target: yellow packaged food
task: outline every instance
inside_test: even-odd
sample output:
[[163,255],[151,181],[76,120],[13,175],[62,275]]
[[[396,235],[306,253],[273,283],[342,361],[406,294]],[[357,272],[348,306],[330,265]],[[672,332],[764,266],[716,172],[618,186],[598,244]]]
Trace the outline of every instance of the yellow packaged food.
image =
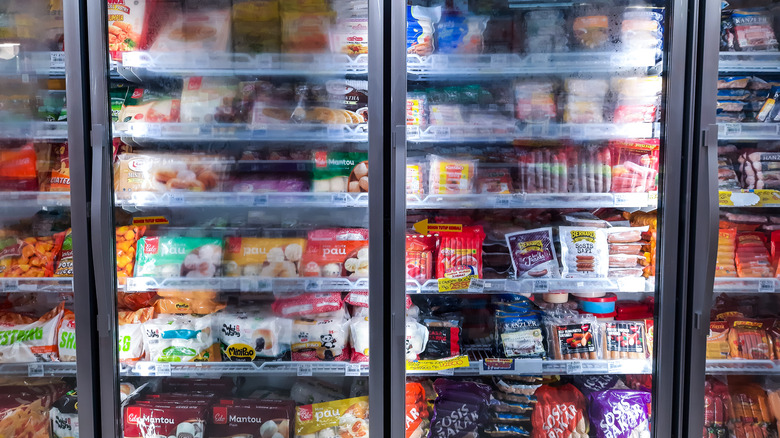
[[224,257],[223,271],[225,276],[256,276],[269,278],[284,277],[298,277],[302,255],[306,248],[306,239],[300,238],[267,238],[229,237],[226,241],[226,249]]
[[296,407],[295,436],[301,436],[317,434],[319,436],[351,437],[369,437],[369,412],[368,397],[364,396]]

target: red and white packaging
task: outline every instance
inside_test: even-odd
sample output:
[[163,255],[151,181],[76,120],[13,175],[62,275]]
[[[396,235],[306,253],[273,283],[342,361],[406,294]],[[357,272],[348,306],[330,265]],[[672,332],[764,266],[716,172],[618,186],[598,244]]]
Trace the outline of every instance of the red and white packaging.
[[610,141],[612,161],[612,191],[618,193],[643,193],[656,189],[659,160],[659,139],[631,139]]
[[339,228],[309,231],[307,247],[302,258],[302,271],[304,276],[311,277],[329,277],[368,278],[368,230],[359,228]]
[[332,293],[301,293],[290,296],[278,297],[272,305],[272,309],[277,315],[285,317],[303,317],[338,311],[344,307],[340,292],[334,292]]
[[205,427],[208,416],[208,406],[204,403],[196,403],[191,399],[185,400],[176,400],[168,403],[148,400],[132,404],[124,408],[124,438],[154,438],[162,436],[186,437],[191,438],[204,438]]
[[107,0],[108,18],[108,49],[112,60],[122,61],[123,52],[130,52],[145,48],[146,44],[148,20],[155,4],[154,0],[139,1],[129,0]]
[[486,235],[481,225],[472,227],[463,227],[462,232],[443,232],[438,235],[438,249],[436,265],[436,274],[438,278],[461,278],[471,275],[475,275],[482,279],[482,245]]
[[325,315],[310,319],[298,319],[293,322],[292,361],[346,361],[350,360],[349,335],[349,320],[346,312],[342,310],[329,315]]
[[221,400],[219,404],[211,408],[211,415],[209,425],[209,438],[226,438],[252,436],[263,437],[271,437],[279,435],[283,437],[292,437],[293,433],[295,405],[294,401],[266,400]]

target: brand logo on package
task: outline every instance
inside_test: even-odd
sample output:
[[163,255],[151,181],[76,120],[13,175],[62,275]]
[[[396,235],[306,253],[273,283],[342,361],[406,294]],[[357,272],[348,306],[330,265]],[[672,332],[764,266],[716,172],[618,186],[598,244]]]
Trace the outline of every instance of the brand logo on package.
[[227,407],[223,407],[215,406],[213,409],[213,420],[214,424],[227,424]]
[[302,422],[303,421],[311,421],[313,417],[312,405],[305,405],[307,406],[302,406],[298,408],[299,416]]
[[315,166],[319,168],[326,167],[327,167],[328,162],[327,157],[327,152],[323,151],[319,151],[315,152]]
[[154,237],[153,238],[149,238],[145,240],[144,245],[144,253],[147,254],[157,254],[157,253],[159,249],[159,242],[158,238]]

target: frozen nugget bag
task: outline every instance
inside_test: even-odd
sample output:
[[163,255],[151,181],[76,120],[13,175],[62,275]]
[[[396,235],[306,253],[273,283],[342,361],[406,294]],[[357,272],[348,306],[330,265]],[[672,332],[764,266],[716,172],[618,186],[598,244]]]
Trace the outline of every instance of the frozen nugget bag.
[[515,272],[516,278],[559,278],[559,269],[553,244],[552,229],[548,227],[506,234],[505,236]]

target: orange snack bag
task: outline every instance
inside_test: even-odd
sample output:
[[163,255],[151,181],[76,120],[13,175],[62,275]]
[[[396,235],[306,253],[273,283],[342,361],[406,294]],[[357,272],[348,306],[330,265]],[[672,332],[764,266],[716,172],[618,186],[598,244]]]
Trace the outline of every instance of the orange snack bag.
[[133,277],[136,257],[136,247],[138,239],[145,233],[147,227],[125,226],[121,226],[116,228],[116,261],[117,277],[119,284],[124,284],[127,277]]
[[37,156],[34,148],[32,144],[28,144],[18,148],[0,150],[0,190],[21,191],[36,191],[39,187],[37,171]]
[[210,290],[190,290],[184,291],[163,289],[158,291],[159,298],[154,305],[157,313],[162,314],[196,314],[203,315],[216,312],[225,308],[226,304],[217,300],[217,292]]
[[57,235],[44,237],[29,237],[22,239],[18,239],[14,242],[6,240],[7,245],[0,251],[0,276],[8,278],[21,277],[51,277],[54,272],[55,261],[66,233],[58,233]]

